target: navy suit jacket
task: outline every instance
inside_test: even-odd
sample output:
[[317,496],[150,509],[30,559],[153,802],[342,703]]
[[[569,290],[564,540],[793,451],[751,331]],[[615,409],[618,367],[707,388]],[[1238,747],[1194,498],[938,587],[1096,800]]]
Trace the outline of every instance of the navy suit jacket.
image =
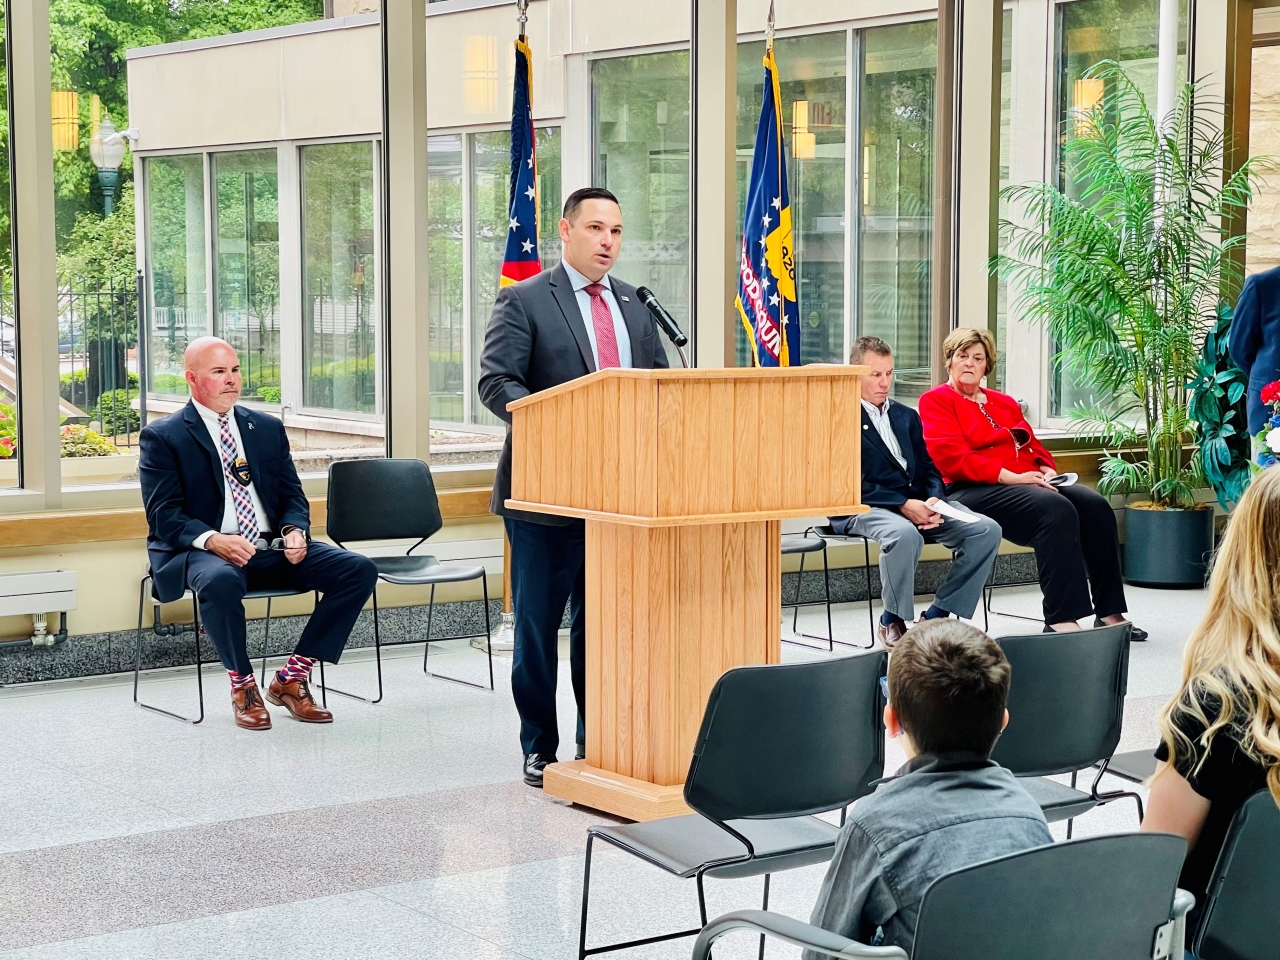
[[[149,528],[148,549],[156,595],[163,603],[179,599],[186,588],[187,558],[196,538],[209,531],[220,532],[225,509],[225,486],[220,455],[198,411],[190,401],[183,410],[147,425],[140,433],[139,476]],[[234,411],[254,487],[266,512],[270,531],[278,532],[286,526],[297,527],[310,538],[309,506],[291,456],[285,428],[279,419],[236,405]]]
[[[906,463],[905,469],[900,465],[860,405],[859,409],[862,438],[862,504],[898,511],[907,499],[926,500],[931,497],[945,498],[945,488],[940,472],[929,454],[924,442],[922,423],[919,415],[913,408],[894,401],[889,407],[889,420]],[[850,517],[829,518],[836,533],[846,533]]]
[[1261,387],[1280,378],[1280,266],[1253,275],[1247,279],[1237,302],[1229,334],[1229,351],[1231,359],[1248,377],[1248,388],[1246,400],[1249,433],[1256,434],[1263,427],[1271,411],[1260,400]]

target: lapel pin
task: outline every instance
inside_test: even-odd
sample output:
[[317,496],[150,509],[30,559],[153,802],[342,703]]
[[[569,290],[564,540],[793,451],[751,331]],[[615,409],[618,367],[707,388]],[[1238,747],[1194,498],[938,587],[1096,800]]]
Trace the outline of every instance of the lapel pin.
[[249,430],[253,430],[254,429],[254,425],[252,421],[249,421],[247,425]]
[[869,429],[869,425],[867,424],[863,424],[862,427],[864,430],[868,430]]
[[624,302],[630,302],[629,297],[628,297],[624,295],[620,299]]

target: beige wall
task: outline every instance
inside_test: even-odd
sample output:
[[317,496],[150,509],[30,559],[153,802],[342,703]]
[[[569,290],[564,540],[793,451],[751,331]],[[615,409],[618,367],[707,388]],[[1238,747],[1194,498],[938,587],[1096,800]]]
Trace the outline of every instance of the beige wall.
[[1249,151],[1251,155],[1269,157],[1276,165],[1263,173],[1264,184],[1256,196],[1248,217],[1248,240],[1246,250],[1247,272],[1252,273],[1280,265],[1280,46],[1255,47],[1253,58]]
[[[139,583],[146,566],[145,540],[136,540],[0,550],[0,574],[48,569],[71,569],[78,573],[78,609],[68,615],[69,634],[74,635],[128,630],[136,628]],[[489,572],[488,585],[491,599],[502,597],[502,526],[497,517],[451,521],[431,542],[431,550],[442,562],[483,563]],[[379,605],[394,606],[427,603],[427,591],[384,584],[378,588]],[[481,599],[480,583],[440,585],[435,595],[438,602]],[[30,636],[31,617],[4,617],[0,619],[0,641]],[[310,598],[276,600],[273,604],[273,616],[310,612]],[[250,617],[265,616],[265,603],[250,605]],[[185,615],[182,605],[174,605],[165,617]],[[54,612],[50,611],[51,630],[58,629]],[[371,554],[396,551],[386,548],[368,550]]]
[[200,42],[166,45],[164,53],[128,59],[130,121],[140,135],[134,149],[144,151],[379,133],[381,127],[379,34],[376,25],[340,27],[341,21],[327,21],[336,28],[290,36],[199,47]]

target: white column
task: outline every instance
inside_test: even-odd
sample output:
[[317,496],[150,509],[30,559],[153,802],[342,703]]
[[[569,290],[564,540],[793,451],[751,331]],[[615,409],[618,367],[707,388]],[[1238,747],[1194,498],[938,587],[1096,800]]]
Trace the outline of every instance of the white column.
[[11,129],[15,145],[11,174],[15,188],[13,219],[16,229],[15,259],[19,393],[23,487],[43,493],[43,504],[47,509],[61,506],[59,419],[59,367],[53,150],[52,145],[50,42],[48,0],[11,0],[9,12],[9,35],[11,55]]
[[302,218],[298,146],[290,140],[277,146],[279,224],[281,356],[281,405],[287,405],[293,414],[303,406],[303,338]]
[[1177,60],[1179,33],[1179,0],[1159,0],[1159,30],[1157,76],[1156,119],[1157,125],[1163,130],[1175,108],[1179,84]]
[[382,131],[390,171],[386,188],[389,204],[389,248],[384,267],[389,271],[390,345],[387,368],[390,379],[390,407],[387,418],[392,456],[428,459],[430,434],[428,275],[426,29],[425,0],[386,0],[383,9],[387,29],[384,53],[388,129]]
[[692,294],[694,363],[700,367],[721,367],[734,365],[735,298],[737,275],[734,241],[736,233],[736,104],[737,0],[692,0],[693,14],[691,53],[691,105],[692,139],[691,160]]

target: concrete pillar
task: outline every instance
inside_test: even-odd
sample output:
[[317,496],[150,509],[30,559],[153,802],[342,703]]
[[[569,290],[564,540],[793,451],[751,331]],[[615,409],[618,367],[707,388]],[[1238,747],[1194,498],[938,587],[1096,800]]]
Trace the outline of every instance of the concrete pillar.
[[988,261],[997,251],[999,206],[998,198],[999,178],[1000,100],[1003,6],[1001,0],[960,0],[960,39],[957,146],[958,164],[957,176],[958,192],[953,205],[956,227],[955,324],[990,329],[995,334],[998,280],[988,272]]
[[386,152],[385,192],[391,201],[386,207],[388,245],[382,263],[388,275],[384,288],[388,293],[389,347],[386,367],[388,382],[387,426],[391,456],[428,459],[430,434],[428,272],[426,27],[425,0],[387,0],[383,8],[384,148]]
[[691,87],[692,134],[691,157],[691,274],[694,362],[699,367],[735,366],[736,297],[738,256],[734,246],[737,224],[735,163],[736,149],[737,0],[692,0]]
[[943,341],[954,325],[955,269],[954,259],[955,122],[957,113],[957,42],[959,0],[939,0],[937,24],[937,65],[935,95],[933,234],[933,250],[931,300],[931,355],[934,384],[945,381],[941,358]]
[[[59,416],[59,367],[53,149],[52,144],[50,42],[48,0],[12,0],[9,8],[11,133],[20,148],[12,151],[14,195],[13,219],[17,234],[14,249],[18,356],[21,475],[26,490],[42,492],[44,508],[61,507]],[[33,509],[32,498],[7,496],[3,499],[15,509]]]

